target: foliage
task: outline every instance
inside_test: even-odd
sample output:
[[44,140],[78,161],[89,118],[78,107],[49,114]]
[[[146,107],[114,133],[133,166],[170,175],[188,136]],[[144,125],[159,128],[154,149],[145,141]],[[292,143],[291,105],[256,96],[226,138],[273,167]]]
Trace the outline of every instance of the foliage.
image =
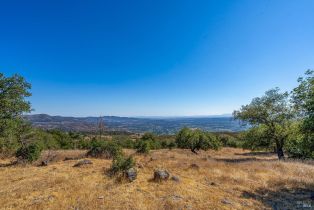
[[224,133],[225,134],[219,134],[218,137],[224,147],[228,147],[241,148],[243,146],[243,142],[238,138],[237,138],[232,135]]
[[87,155],[90,156],[100,158],[98,157],[111,158],[118,156],[122,154],[122,148],[117,144],[115,142],[109,141],[98,140],[94,139],[91,144],[92,144],[92,146],[90,150],[88,151]]
[[74,148],[74,143],[71,138],[69,134],[65,132],[63,132],[59,130],[50,130],[52,131],[48,131],[53,137],[57,143],[58,144],[58,148],[63,149],[69,149]]
[[295,109],[299,117],[300,115],[301,121],[300,131],[302,134],[302,141],[299,136],[299,138],[295,139],[295,144],[293,145],[303,152],[299,153],[304,158],[314,158],[314,71],[309,70],[305,73],[306,77],[304,78],[299,78],[298,80],[299,84],[298,87],[294,88],[292,92],[292,101]]
[[171,150],[172,149],[176,147],[177,146],[175,142],[173,141],[172,141],[167,144],[167,148]]
[[286,140],[287,140],[289,128],[291,124],[291,119],[293,119],[293,113],[289,105],[288,100],[288,92],[280,93],[279,88],[275,88],[265,92],[265,96],[254,98],[250,104],[241,107],[240,111],[234,111],[233,115],[237,119],[250,123],[253,127],[252,130],[247,133],[249,135],[255,140],[253,147],[259,146],[263,146],[267,147],[272,146],[275,144],[278,157],[280,159],[284,158],[283,148]]
[[112,138],[112,139],[115,143],[119,145],[123,148],[133,149],[135,147],[135,143],[134,140],[132,140],[129,136],[125,135],[114,135]]
[[22,147],[17,150],[16,155],[17,158],[24,161],[32,162],[36,160],[40,157],[41,152],[43,148],[42,147],[39,143],[32,143],[30,144]]
[[289,157],[296,158],[300,158],[309,157],[308,154],[312,153],[309,150],[309,149],[308,145],[306,141],[304,141],[304,136],[301,131],[301,127],[302,123],[300,122],[296,122],[291,127],[289,136],[286,144],[285,147],[289,155]]
[[112,164],[110,169],[110,173],[114,175],[120,173],[120,172],[124,172],[129,169],[135,166],[135,161],[131,156],[127,157],[127,158],[122,155],[118,155],[113,158]]
[[5,77],[4,74],[0,73],[0,147],[1,145],[0,152],[3,153],[10,154],[14,153],[17,149],[23,145],[25,140],[26,140],[27,134],[23,133],[24,132],[28,133],[29,127],[27,123],[23,119],[21,114],[29,112],[31,111],[30,103],[24,98],[31,96],[29,90],[32,86],[24,80],[24,78],[16,74],[10,77]]
[[135,147],[137,152],[139,153],[143,153],[145,154],[149,153],[149,152],[151,148],[151,142],[152,144],[151,140],[138,140],[136,143]]
[[274,146],[274,142],[270,139],[268,138],[267,133],[267,127],[263,125],[259,125],[261,126],[255,126],[248,130],[240,133],[239,136],[240,139],[244,141],[243,145],[243,148],[247,149],[256,150],[267,149],[271,149],[276,146]]
[[9,125],[15,120],[20,118],[23,113],[31,111],[30,103],[24,99],[32,95],[29,91],[31,85],[24,80],[24,78],[16,74],[11,77],[5,77],[4,74],[0,73],[0,136],[3,136],[3,131],[11,127]]
[[192,152],[197,153],[196,150],[200,150],[201,149],[203,150],[214,149],[216,150],[221,146],[219,141],[216,136],[208,132],[206,132],[199,130],[198,129],[194,130],[187,128],[182,128],[178,133],[176,139],[176,143],[179,148],[186,148],[191,149]]
[[154,141],[156,138],[156,137],[153,133],[147,132],[146,133],[145,132],[141,138],[142,140],[146,140],[146,141],[150,140]]
[[158,141],[155,135],[151,133],[145,133],[140,139],[136,141],[135,146],[136,149],[138,153],[149,153],[150,150],[154,149],[158,149],[162,148],[162,144],[161,141]]

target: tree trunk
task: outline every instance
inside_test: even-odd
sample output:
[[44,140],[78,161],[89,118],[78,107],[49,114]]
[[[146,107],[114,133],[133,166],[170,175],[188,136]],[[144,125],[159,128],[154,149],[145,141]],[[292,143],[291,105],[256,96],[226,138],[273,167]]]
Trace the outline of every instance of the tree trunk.
[[285,158],[284,155],[283,148],[281,146],[277,146],[277,152],[278,158],[279,160],[283,160]]

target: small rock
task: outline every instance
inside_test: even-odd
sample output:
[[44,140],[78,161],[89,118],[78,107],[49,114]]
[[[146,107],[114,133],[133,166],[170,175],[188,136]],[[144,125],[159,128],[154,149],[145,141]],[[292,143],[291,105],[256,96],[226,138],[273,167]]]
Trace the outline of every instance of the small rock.
[[180,178],[177,176],[173,176],[172,175],[171,180],[176,182],[180,182]]
[[158,159],[154,157],[152,157],[151,156],[150,161],[154,161]]
[[98,199],[104,199],[104,196],[99,196]]
[[223,199],[221,202],[224,204],[232,204],[232,202],[231,201],[227,199]]
[[83,160],[82,160],[76,163],[73,167],[80,167],[86,165],[92,164],[93,163],[89,160],[85,160],[87,159]]
[[158,169],[154,171],[154,181],[158,181],[159,182],[164,180],[168,180],[170,175],[168,171],[166,170],[164,170]]
[[179,200],[183,199],[183,197],[179,195],[173,195],[170,197],[174,200]]
[[41,162],[40,166],[48,166],[49,162],[48,160],[45,160]]
[[193,209],[192,206],[193,205],[188,204],[184,206],[185,208],[185,209],[189,210]]
[[217,184],[215,182],[211,182],[210,185],[215,186]]
[[200,170],[200,166],[194,163],[190,165],[190,168],[198,170],[199,168]]
[[132,168],[128,169],[125,173],[126,176],[130,182],[134,181],[137,177],[137,173],[136,169]]

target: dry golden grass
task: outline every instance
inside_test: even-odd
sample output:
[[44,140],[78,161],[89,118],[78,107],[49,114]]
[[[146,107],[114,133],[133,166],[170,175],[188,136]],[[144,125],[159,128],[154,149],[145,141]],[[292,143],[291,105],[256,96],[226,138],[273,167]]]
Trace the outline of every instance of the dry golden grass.
[[[255,154],[247,150],[226,148],[219,151],[213,151],[201,152],[196,155],[187,150],[163,150],[153,151],[148,155],[135,155],[136,162],[142,167],[138,169],[138,177],[133,183],[117,183],[116,180],[105,175],[105,171],[110,167],[111,160],[91,159],[93,164],[87,167],[77,168],[72,167],[78,160],[62,161],[65,157],[73,157],[82,155],[85,151],[58,151],[54,162],[46,167],[39,167],[35,165],[0,167],[0,209],[117,209],[247,209],[294,209],[303,204],[314,204],[309,195],[314,191],[314,167],[311,163],[291,162],[279,162],[274,155],[265,153]],[[180,182],[169,180],[162,183],[153,183],[151,179],[155,168],[165,168],[173,175],[180,177]],[[199,168],[191,167],[191,164],[197,164]],[[132,155],[133,151],[129,150],[125,152]],[[11,160],[1,160],[2,164]]]

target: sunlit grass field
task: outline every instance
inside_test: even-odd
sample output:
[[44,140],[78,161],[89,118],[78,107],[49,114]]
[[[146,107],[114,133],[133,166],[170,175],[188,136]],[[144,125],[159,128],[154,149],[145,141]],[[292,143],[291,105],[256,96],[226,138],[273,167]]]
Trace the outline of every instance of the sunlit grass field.
[[[36,163],[24,166],[17,165],[7,166],[11,159],[2,159],[0,170],[0,209],[111,209],[221,209],[297,209],[306,206],[314,206],[312,198],[314,190],[314,164],[309,162],[278,161],[275,155],[270,153],[255,153],[248,150],[224,148],[219,151],[203,151],[196,155],[190,151],[181,149],[152,151],[147,155],[140,155],[131,150],[125,150],[125,153],[134,155],[137,163],[138,177],[134,182],[119,182],[114,178],[106,176],[106,171],[110,168],[111,160],[87,158],[94,164],[79,168],[73,167],[78,160],[62,161],[66,157],[80,157],[87,151],[57,151],[49,153],[54,155],[54,161],[45,167],[38,167]],[[160,183],[152,182],[153,173],[156,168],[167,169],[171,175],[179,177],[179,182],[170,180]],[[46,150],[42,158],[49,154]]]

